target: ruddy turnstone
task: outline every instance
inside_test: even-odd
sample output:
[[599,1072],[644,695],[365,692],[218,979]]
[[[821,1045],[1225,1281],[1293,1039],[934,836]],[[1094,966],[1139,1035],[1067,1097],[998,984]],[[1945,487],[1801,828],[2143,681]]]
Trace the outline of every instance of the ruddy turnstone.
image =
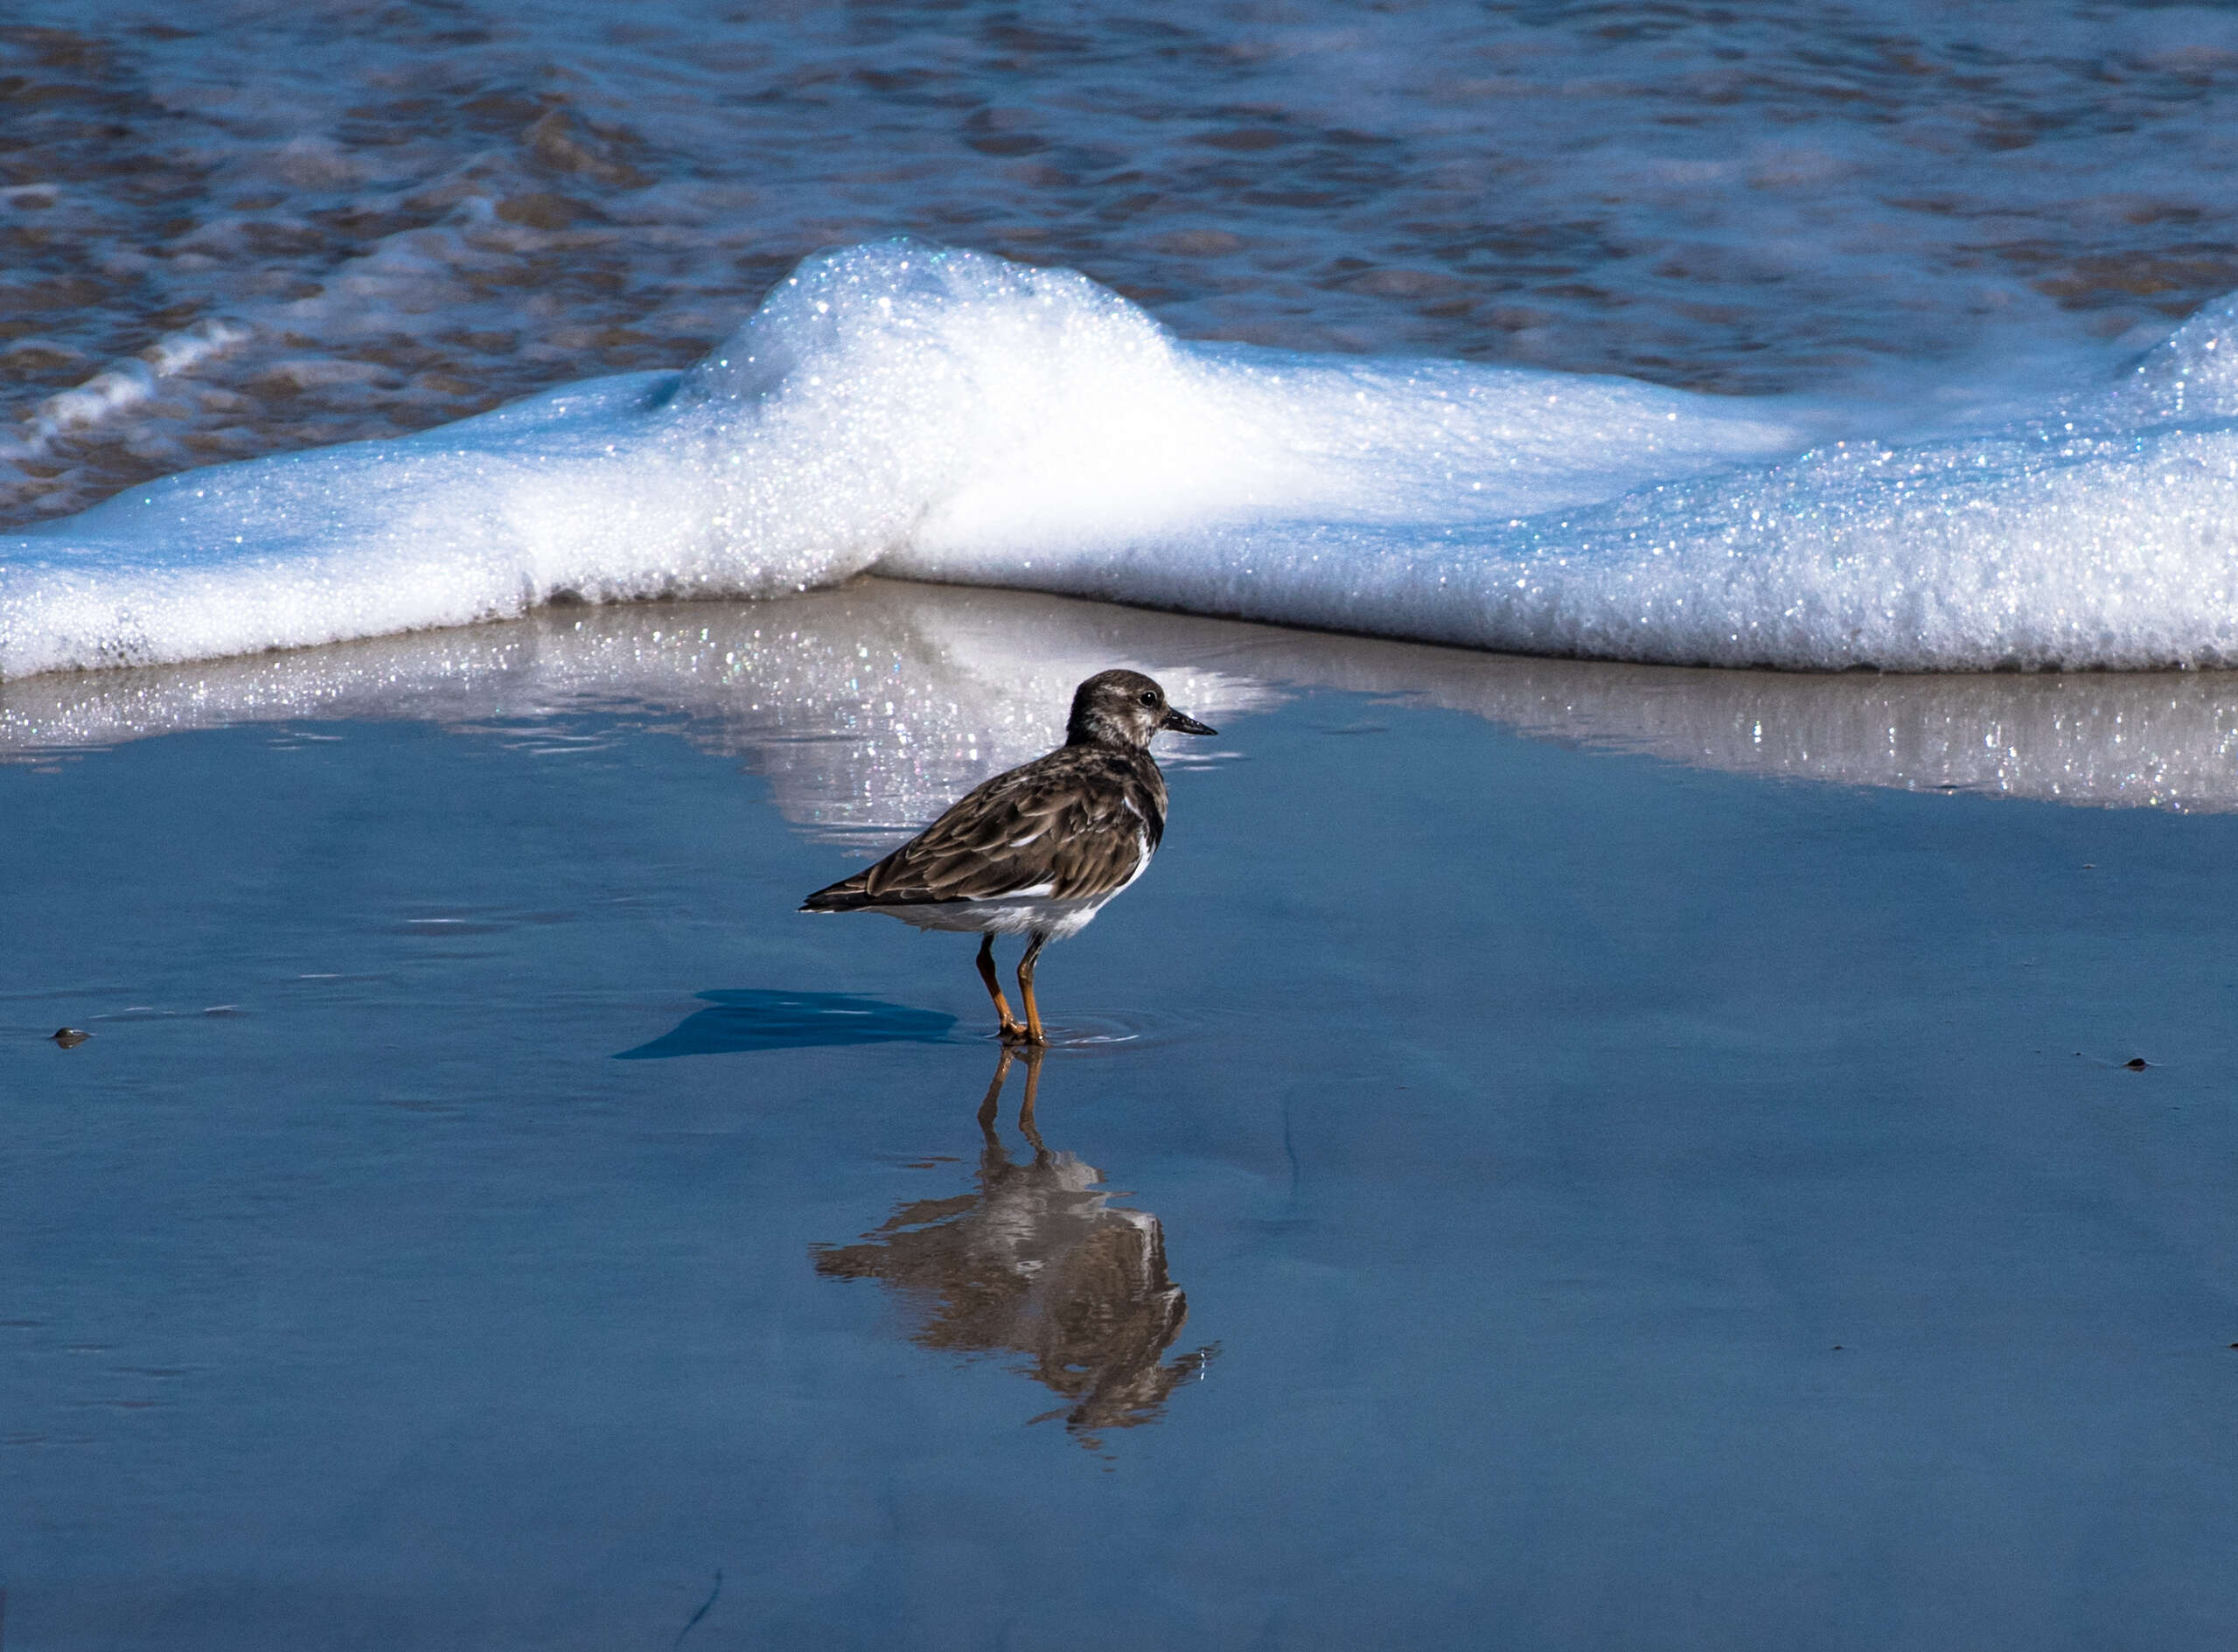
[[[998,1013],[1004,1042],[1047,1043],[1033,986],[1036,960],[1046,944],[1078,933],[1103,905],[1147,870],[1162,835],[1168,794],[1161,773],[1147,749],[1161,729],[1208,736],[1217,731],[1170,707],[1160,684],[1138,672],[1112,669],[1088,679],[1075,693],[1063,748],[983,783],[952,806],[923,833],[870,868],[807,896],[800,910],[812,912],[881,911],[922,929],[981,932],[977,967]],[[996,934],[1022,934],[1030,938],[1016,972],[1027,1019],[1014,1020],[997,976],[992,945]]]

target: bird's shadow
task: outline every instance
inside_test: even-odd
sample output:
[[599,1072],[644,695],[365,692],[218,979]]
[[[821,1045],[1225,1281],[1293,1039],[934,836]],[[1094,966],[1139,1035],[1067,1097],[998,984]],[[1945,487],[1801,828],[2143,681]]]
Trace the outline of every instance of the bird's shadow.
[[944,1043],[963,1042],[955,1035],[956,1017],[945,1013],[893,1004],[855,994],[799,993],[763,989],[713,990],[696,995],[712,1007],[693,1013],[663,1036],[617,1054],[615,1058],[631,1060],[815,1047],[847,1046],[886,1042]]

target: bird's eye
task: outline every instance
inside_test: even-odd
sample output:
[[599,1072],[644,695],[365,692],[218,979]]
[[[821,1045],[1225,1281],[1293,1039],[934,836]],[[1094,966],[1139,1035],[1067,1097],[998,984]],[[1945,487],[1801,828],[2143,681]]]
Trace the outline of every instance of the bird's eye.
[[1144,691],[1139,696],[1140,703],[1147,708],[1154,708],[1157,703],[1157,694],[1151,691]]

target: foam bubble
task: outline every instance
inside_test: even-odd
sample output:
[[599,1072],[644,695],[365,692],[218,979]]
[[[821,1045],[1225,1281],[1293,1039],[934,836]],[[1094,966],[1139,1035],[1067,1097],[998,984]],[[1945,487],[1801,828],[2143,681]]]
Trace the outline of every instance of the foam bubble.
[[2117,382],[1964,433],[1875,442],[1867,429],[1934,428],[1919,411],[1710,397],[1618,379],[1434,362],[1342,358],[1178,342],[1139,308],[1079,276],[901,240],[808,260],[728,343],[691,372],[596,380],[424,434],[186,472],[0,545],[0,674],[187,659],[479,621],[561,597],[767,596],[875,570],[1532,652],[1686,663],[1914,670],[2238,664],[2238,411],[2232,304],[2204,313]]

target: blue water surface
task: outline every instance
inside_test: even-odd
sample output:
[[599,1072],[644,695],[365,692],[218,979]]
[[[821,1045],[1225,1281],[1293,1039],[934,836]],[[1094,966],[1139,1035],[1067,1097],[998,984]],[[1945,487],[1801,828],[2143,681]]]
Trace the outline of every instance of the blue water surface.
[[784,825],[757,777],[625,710],[571,717],[540,751],[429,726],[350,722],[174,734],[0,778],[0,1565],[10,1642],[38,1649],[812,1648],[2208,1649],[2238,1620],[2238,1316],[2234,910],[2238,820],[1757,781],[1523,741],[1473,718],[1328,694],[1224,722],[1244,761],[1175,774],[1170,831],[1154,871],[1039,972],[1060,1049],[1003,1071],[967,939],[792,910],[850,861]]

